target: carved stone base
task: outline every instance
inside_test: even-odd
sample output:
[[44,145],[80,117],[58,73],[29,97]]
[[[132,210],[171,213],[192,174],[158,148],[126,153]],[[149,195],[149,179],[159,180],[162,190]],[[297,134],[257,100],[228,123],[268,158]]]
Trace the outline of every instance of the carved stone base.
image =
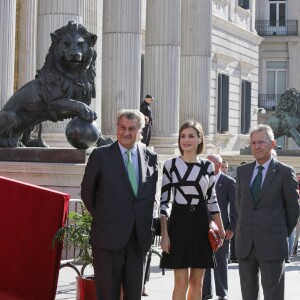
[[5,177],[44,187],[62,192],[69,193],[72,198],[80,198],[81,183],[85,168],[85,163],[56,163],[34,162],[22,162],[4,161],[0,161],[0,174]]
[[23,162],[35,162],[58,163],[86,163],[86,156],[91,150],[77,149],[52,148],[27,147],[25,148],[0,148],[0,161]]

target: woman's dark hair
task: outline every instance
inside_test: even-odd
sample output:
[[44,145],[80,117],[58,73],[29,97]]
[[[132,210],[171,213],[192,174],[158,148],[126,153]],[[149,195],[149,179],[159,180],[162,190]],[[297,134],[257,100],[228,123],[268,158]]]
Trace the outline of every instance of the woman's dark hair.
[[183,155],[183,151],[180,145],[180,140],[181,134],[183,130],[189,128],[193,128],[197,133],[198,138],[201,138],[201,141],[197,148],[196,154],[201,154],[204,148],[204,133],[202,127],[202,125],[198,122],[192,121],[194,120],[190,120],[186,122],[180,127],[178,139],[178,146],[181,154]]

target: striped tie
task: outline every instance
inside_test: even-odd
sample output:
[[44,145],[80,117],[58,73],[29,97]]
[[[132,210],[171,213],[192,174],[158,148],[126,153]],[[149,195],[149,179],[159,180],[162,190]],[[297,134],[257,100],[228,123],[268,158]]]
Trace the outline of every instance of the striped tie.
[[126,151],[127,157],[127,168],[129,179],[130,182],[135,195],[137,195],[138,187],[136,175],[134,167],[132,161],[131,155],[131,151],[129,150]]
[[252,196],[255,202],[256,201],[257,201],[259,193],[261,188],[262,182],[262,172],[264,168],[263,166],[258,166],[258,172],[253,181],[250,189],[251,189]]

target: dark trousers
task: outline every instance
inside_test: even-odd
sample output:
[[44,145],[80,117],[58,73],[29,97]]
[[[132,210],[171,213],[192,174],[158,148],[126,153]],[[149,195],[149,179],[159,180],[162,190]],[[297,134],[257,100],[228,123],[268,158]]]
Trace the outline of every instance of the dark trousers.
[[97,295],[97,300],[120,300],[120,291],[122,286],[124,296],[123,300],[140,300],[141,296],[143,281],[143,271],[144,253],[142,253],[137,241],[135,228],[126,246],[122,249],[118,251],[111,251],[96,247],[92,247],[93,260],[93,264],[95,275]]
[[237,258],[235,252],[235,233],[230,241],[230,258],[228,259],[233,260],[237,260]]
[[243,300],[259,300],[259,271],[261,274],[261,282],[264,296],[264,300],[284,300],[285,265],[284,260],[277,260],[271,261],[261,260],[257,258],[255,246],[253,245],[248,257],[245,259],[239,259],[239,271],[242,295]]
[[150,279],[150,269],[152,256],[152,252],[150,251],[149,251],[146,256],[145,263],[144,280],[144,286]]
[[142,135],[143,137],[141,141],[143,143],[147,146],[149,146],[151,137],[151,128],[152,126],[148,124],[147,123],[143,129]]
[[[216,295],[220,297],[225,296],[227,296],[228,292],[228,259],[229,245],[229,241],[225,239],[224,243],[218,250],[215,254],[216,261],[217,265],[214,269],[214,276]],[[204,278],[203,287],[203,294],[204,296],[208,295],[212,295],[212,282],[211,269],[206,269]]]

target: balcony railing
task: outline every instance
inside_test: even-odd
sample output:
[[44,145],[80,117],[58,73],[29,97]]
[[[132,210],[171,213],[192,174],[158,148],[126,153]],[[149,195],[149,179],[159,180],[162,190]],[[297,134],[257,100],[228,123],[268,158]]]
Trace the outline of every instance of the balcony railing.
[[267,111],[274,111],[281,96],[281,94],[259,94],[258,97],[258,107],[264,108]]
[[256,29],[258,35],[263,36],[298,36],[298,20],[257,20],[255,25]]

